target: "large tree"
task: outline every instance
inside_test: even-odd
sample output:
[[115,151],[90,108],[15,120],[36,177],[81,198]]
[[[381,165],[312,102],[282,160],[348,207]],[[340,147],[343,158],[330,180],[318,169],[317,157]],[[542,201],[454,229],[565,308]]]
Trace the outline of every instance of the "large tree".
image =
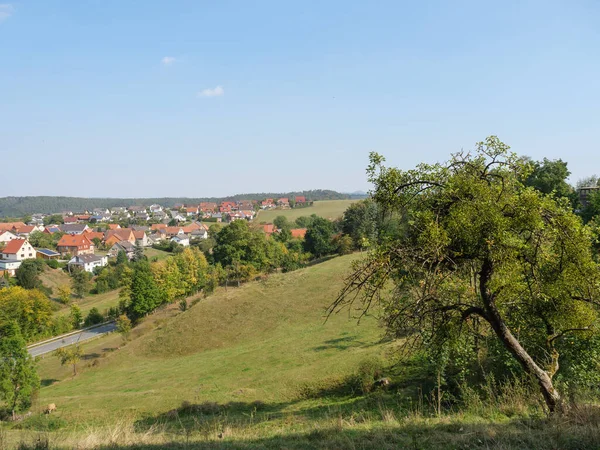
[[40,384],[40,380],[37,374],[34,362],[27,350],[25,341],[16,322],[9,322],[0,327],[0,397],[4,402],[8,410],[12,411],[13,419],[16,411],[29,408],[33,394],[39,389]]
[[456,153],[447,164],[421,165],[407,171],[385,166],[383,156],[371,154],[368,176],[375,187],[373,199],[383,211],[402,215],[401,232],[378,243],[368,257],[357,262],[354,271],[331,310],[362,300],[363,312],[379,300],[382,304],[387,327],[394,334],[425,345],[435,345],[449,338],[469,331],[497,339],[528,375],[536,379],[550,411],[555,411],[560,405],[561,396],[553,384],[553,376],[559,371],[564,338],[572,333],[592,333],[598,314],[599,268],[592,255],[593,234],[572,211],[567,202],[523,185],[531,166],[509,152],[509,148],[493,136],[478,144],[474,154]]

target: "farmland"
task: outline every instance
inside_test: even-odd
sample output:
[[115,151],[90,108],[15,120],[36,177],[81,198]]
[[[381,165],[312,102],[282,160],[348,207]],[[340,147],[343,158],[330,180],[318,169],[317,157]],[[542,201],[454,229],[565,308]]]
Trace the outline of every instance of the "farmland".
[[326,201],[315,201],[312,206],[302,208],[284,209],[276,209],[261,211],[259,213],[256,220],[257,222],[272,223],[277,216],[285,216],[290,222],[301,216],[309,216],[313,214],[329,219],[335,219],[341,217],[350,204],[354,203],[357,200],[328,200]]

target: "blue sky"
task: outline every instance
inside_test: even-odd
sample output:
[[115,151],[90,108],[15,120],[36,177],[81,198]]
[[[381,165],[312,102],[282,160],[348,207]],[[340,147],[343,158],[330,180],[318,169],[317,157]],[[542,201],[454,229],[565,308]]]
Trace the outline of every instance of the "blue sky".
[[370,150],[384,154],[389,163],[407,169],[422,161],[444,161],[452,151],[470,148],[488,135],[496,134],[516,151],[536,158],[562,158],[569,162],[573,181],[600,171],[600,4],[596,1],[505,1],[501,2],[303,1],[92,1],[0,0],[0,160],[3,168],[0,195],[147,196],[221,196],[244,192],[283,191],[322,188],[350,191],[369,189],[364,175]]

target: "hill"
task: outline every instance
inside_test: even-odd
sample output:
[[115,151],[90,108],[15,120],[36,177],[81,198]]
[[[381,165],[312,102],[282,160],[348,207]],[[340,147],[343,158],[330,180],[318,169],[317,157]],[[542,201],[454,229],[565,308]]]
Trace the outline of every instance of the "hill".
[[[252,402],[256,401],[280,403],[294,397],[300,383],[335,376],[341,376],[354,369],[360,360],[370,355],[381,353],[383,346],[379,342],[382,333],[374,319],[368,317],[360,327],[346,316],[336,316],[324,324],[324,312],[341,287],[342,279],[353,257],[349,256],[334,259],[293,273],[273,275],[261,282],[254,282],[235,289],[223,289],[184,312],[171,317],[158,315],[158,326],[114,353],[106,342],[90,344],[86,351],[88,364],[98,361],[94,368],[86,369],[74,379],[70,379],[70,368],[61,368],[53,357],[41,361],[41,376],[46,380],[63,380],[41,389],[40,403],[53,402],[61,405],[61,414],[82,421],[105,419],[118,411],[142,413],[163,413],[180,405],[182,401]],[[110,337],[118,342],[118,335]]]
[[345,194],[330,190],[308,190],[295,192],[279,193],[252,193],[221,197],[190,198],[182,197],[148,198],[90,198],[50,196],[4,197],[0,198],[0,217],[21,217],[28,214],[39,213],[58,213],[62,211],[69,211],[80,212],[96,208],[125,207],[136,205],[144,205],[159,204],[163,206],[170,207],[178,203],[193,204],[206,201],[217,202],[228,200],[262,200],[266,198],[305,196],[309,201],[326,200],[336,200],[353,198],[354,194]]
[[277,216],[285,216],[289,221],[293,221],[297,218],[303,216],[309,216],[313,214],[329,219],[334,219],[341,217],[350,204],[351,204],[357,200],[348,199],[344,200],[337,200],[317,201],[311,206],[299,208],[287,209],[277,209],[261,211],[259,212],[255,221],[258,222],[272,223]]
[[[486,405],[478,401],[436,417],[434,397],[425,387],[418,360],[384,370],[395,382],[390,390],[363,391],[361,381],[377,367],[377,359],[394,353],[395,343],[384,341],[376,319],[368,316],[359,325],[346,314],[335,315],[324,323],[324,310],[334,298],[355,255],[340,257],[291,273],[274,275],[236,288],[222,289],[183,312],[175,304],[150,316],[134,329],[132,340],[123,346],[121,337],[115,334],[85,344],[78,376],[72,377],[71,367],[62,367],[51,354],[38,363],[43,387],[33,407],[34,414],[1,436],[6,447],[31,440],[31,447],[21,443],[20,448],[41,448],[40,439],[48,439],[50,448],[113,448],[146,449],[175,448],[265,449],[342,448],[383,449],[408,448],[431,449],[575,449],[600,447],[597,425],[598,412],[577,410],[573,420],[547,417],[527,409],[525,391],[499,392],[496,403]],[[39,414],[48,403],[55,403],[59,409],[52,415]]]

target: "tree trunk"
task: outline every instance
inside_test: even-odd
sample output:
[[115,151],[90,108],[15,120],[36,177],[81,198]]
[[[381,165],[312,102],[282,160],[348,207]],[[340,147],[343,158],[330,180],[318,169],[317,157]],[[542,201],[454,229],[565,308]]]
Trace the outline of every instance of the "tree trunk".
[[550,412],[553,413],[560,407],[561,398],[558,392],[554,387],[550,376],[546,371],[539,367],[507,327],[498,310],[491,295],[487,289],[487,282],[491,279],[492,265],[490,261],[485,260],[480,275],[480,291],[485,308],[486,315],[485,319],[489,322],[494,331],[505,347],[517,360],[528,374],[534,376],[539,385],[546,404]]

